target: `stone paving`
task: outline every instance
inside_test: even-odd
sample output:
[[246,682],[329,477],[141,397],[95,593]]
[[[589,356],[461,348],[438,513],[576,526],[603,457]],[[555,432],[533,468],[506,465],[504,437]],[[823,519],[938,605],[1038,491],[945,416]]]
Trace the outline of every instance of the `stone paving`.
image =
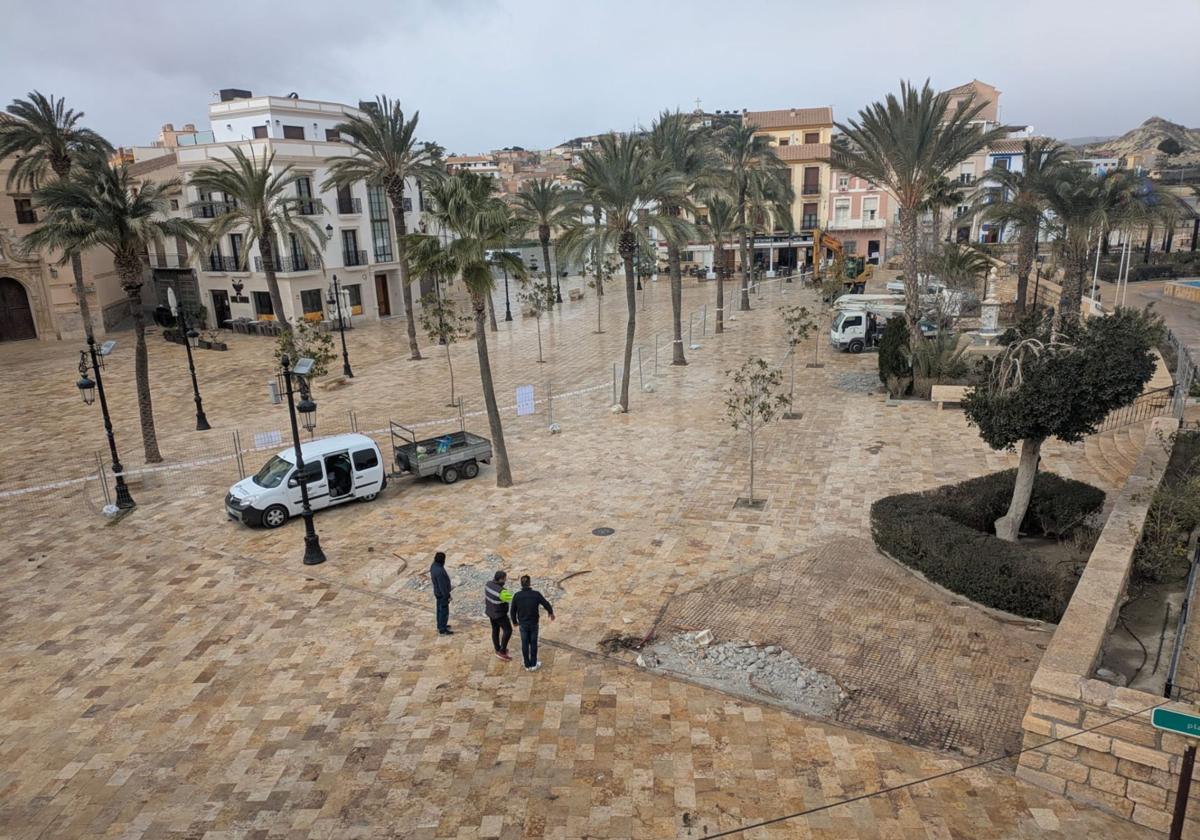
[[[963,758],[919,749],[636,669],[630,655],[601,656],[597,645],[605,636],[649,634],[671,594],[796,558],[862,535],[873,499],[1009,466],[1012,456],[987,450],[959,413],[914,403],[886,409],[882,397],[834,390],[832,377],[870,371],[875,358],[820,353],[827,367],[797,372],[797,402],[804,417],[768,428],[760,448],[758,490],[769,498],[765,512],[732,509],[745,490],[746,446],[720,419],[719,374],[753,353],[781,359],[775,291],[765,292],[717,338],[708,335],[685,369],[666,366],[667,284],[648,288],[638,336],[649,360],[657,331],[663,337],[654,394],[635,391],[630,415],[610,415],[608,384],[623,334],[620,295],[606,296],[606,333],[594,336],[595,299],[569,304],[542,323],[547,364],[538,366],[533,325],[516,323],[491,336],[498,389],[505,396],[537,370],[560,392],[602,386],[553,406],[564,434],[546,435],[546,415],[505,419],[517,487],[498,491],[489,468],[477,480],[450,486],[399,480],[377,501],[322,512],[315,520],[331,562],[312,570],[300,566],[300,525],[255,532],[223,520],[220,496],[237,475],[231,462],[141,480],[138,510],[110,527],[76,509],[25,507],[6,529],[6,586],[0,596],[0,837],[696,837],[958,767]],[[1007,837],[1144,836],[1138,829],[1025,785],[996,768],[965,773],[746,834],[757,837]],[[831,588],[826,608],[808,615],[870,652],[885,639],[902,662],[927,659],[937,679],[953,681],[965,707],[990,702],[981,686],[1014,684],[994,673],[1029,656],[1026,637],[925,587],[897,615],[882,603],[848,610]],[[532,676],[490,657],[475,592],[460,592],[451,619],[469,632],[439,640],[423,595],[409,585],[440,547],[456,566],[490,567],[489,553],[504,557],[511,571],[558,582],[560,622],[544,627],[547,668]],[[71,348],[26,344],[0,347],[4,427],[23,430],[0,460],[5,486],[101,445],[98,415],[78,404]],[[191,406],[180,348],[151,340],[156,409],[167,458],[221,452],[229,430],[283,429],[282,409],[265,404],[269,341],[237,336],[229,353],[199,354],[212,433],[190,432]],[[362,429],[447,416],[443,358],[410,363],[400,352],[403,323],[395,321],[350,335],[356,378],[346,389],[316,392],[323,432],[354,408]],[[122,450],[137,453],[131,363],[126,345],[106,370]],[[882,586],[884,562],[866,546],[833,570],[796,569],[827,588],[832,575]],[[1100,482],[1076,447],[1048,447],[1046,466],[1066,475]],[[469,407],[480,405],[472,346],[453,347],[457,381]],[[933,651],[917,626],[926,622],[972,639]],[[907,691],[887,657],[876,657],[879,694]],[[688,283],[684,311],[711,304],[712,284]],[[900,721],[882,728],[894,739],[912,736]],[[805,614],[780,612],[779,622],[801,627]],[[600,524],[617,530],[610,538],[590,534]]]

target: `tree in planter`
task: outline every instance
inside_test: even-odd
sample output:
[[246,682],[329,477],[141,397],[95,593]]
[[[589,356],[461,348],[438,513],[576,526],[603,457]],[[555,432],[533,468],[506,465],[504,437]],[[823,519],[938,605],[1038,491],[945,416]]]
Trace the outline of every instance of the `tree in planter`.
[[[785,337],[789,346],[790,368],[790,381],[788,398],[789,406],[794,405],[795,368],[797,348],[817,326],[815,314],[806,307],[795,305],[782,307],[779,310],[783,323]],[[801,415],[788,410],[784,415],[784,419],[798,419]]]
[[419,111],[406,118],[399,102],[380,95],[372,106],[360,115],[351,116],[335,128],[342,140],[353,150],[353,154],[330,159],[329,178],[322,184],[323,189],[346,187],[361,181],[382,188],[390,203],[396,228],[397,258],[406,313],[410,356],[414,361],[422,358],[417,341],[406,237],[405,199],[406,181],[410,177],[422,182],[439,180],[442,173],[442,148],[435,143],[418,141],[416,137]]
[[[325,209],[319,198],[301,196],[294,184],[304,176],[289,164],[275,171],[275,152],[264,148],[261,160],[235,146],[230,146],[233,161],[219,160],[217,165],[200,167],[192,176],[190,185],[200,190],[201,200],[191,205],[212,219],[204,239],[204,244],[210,248],[227,234],[238,230],[246,232],[238,270],[247,271],[250,251],[256,243],[261,253],[263,270],[275,318],[285,332],[293,328],[286,316],[276,274],[280,264],[280,241],[286,243],[292,260],[297,263],[317,262],[326,235],[316,220]],[[211,198],[217,191],[223,195],[219,201]]]
[[469,335],[472,318],[460,314],[456,306],[444,298],[433,295],[427,295],[421,300],[422,308],[420,316],[422,327],[430,341],[444,346],[449,375],[450,391],[450,406],[456,406],[454,370],[450,351],[452,344]]
[[772,368],[763,358],[751,357],[738,369],[725,371],[730,380],[725,391],[727,420],[735,431],[745,428],[748,432],[750,447],[750,467],[749,498],[737,500],[739,505],[753,508],[757,506],[754,496],[754,479],[756,434],[790,406],[790,397],[781,393],[782,373],[778,368]]
[[817,328],[814,332],[814,353],[813,360],[808,366],[815,368],[824,367],[819,361],[819,352],[823,330],[821,328],[832,310],[832,305],[837,298],[844,290],[844,278],[834,271],[813,275],[813,288],[817,295],[817,309],[816,324]]
[[[65,107],[65,100],[33,91],[26,100],[15,99],[0,116],[0,160],[9,159],[13,161],[7,180],[8,189],[35,191],[46,181],[51,172],[58,181],[67,178],[83,158],[102,159],[113,151],[109,142],[95,132],[78,125],[84,114]],[[83,279],[81,254],[71,254],[70,259],[74,281],[74,288],[86,338],[93,338],[93,327]]]
[[95,247],[105,248],[113,255],[116,271],[128,299],[135,330],[135,376],[145,459],[149,464],[163,461],[157,443],[150,387],[144,311],[141,294],[148,250],[167,240],[176,238],[195,244],[203,231],[194,221],[167,217],[169,194],[180,187],[178,180],[135,182],[124,165],[117,166],[101,161],[91,161],[88,166],[77,168],[68,178],[46,185],[35,196],[36,205],[46,213],[39,227],[24,237],[22,247],[27,253],[43,249],[59,250],[64,256],[60,264],[70,261],[71,255]]
[[520,219],[527,228],[536,229],[543,255],[547,287],[555,290],[550,304],[562,302],[561,289],[551,265],[550,246],[554,229],[564,226],[569,220],[573,220],[573,212],[567,191],[558,182],[547,179],[533,179],[522,182],[520,189],[513,198],[516,209],[516,218]]
[[910,338],[906,319],[898,317],[892,317],[887,320],[879,345],[878,358],[879,378],[887,389],[889,397],[896,399],[903,397],[907,392],[911,383],[912,373],[909,351]]
[[277,338],[274,354],[276,368],[281,366],[282,357],[286,355],[293,361],[303,358],[311,358],[314,363],[311,374],[314,379],[327,375],[329,371],[329,366],[336,358],[334,340],[331,333],[321,331],[310,322],[303,320],[298,320],[291,331],[281,333]]
[[1052,338],[1047,332],[1017,337],[993,363],[987,381],[968,392],[962,403],[968,420],[979,428],[981,436],[993,449],[1011,449],[1020,443],[1020,457],[1015,485],[1007,514],[995,522],[997,537],[1015,542],[1029,504],[1043,442],[1052,436],[1070,444],[1092,434],[1109,413],[1134,401],[1153,374],[1155,362],[1151,349],[1156,345],[1162,322],[1147,312],[1119,309],[1111,316],[1064,323],[1061,332]]
[[596,334],[603,334],[602,321],[603,286],[606,279],[613,277],[619,264],[610,258],[606,257],[598,260],[593,258],[585,263],[584,271],[592,271],[594,279],[588,282],[589,286],[596,289],[597,295],[597,325]]
[[556,301],[556,292],[554,286],[548,283],[541,284],[534,283],[523,283],[523,289],[518,296],[533,314],[535,318],[538,343],[538,363],[544,363],[542,339],[540,326],[541,320],[546,311],[553,308]]

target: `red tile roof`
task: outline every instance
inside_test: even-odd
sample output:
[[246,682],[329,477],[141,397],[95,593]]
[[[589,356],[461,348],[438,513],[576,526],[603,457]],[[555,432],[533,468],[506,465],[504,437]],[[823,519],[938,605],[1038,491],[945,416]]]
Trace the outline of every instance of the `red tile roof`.
[[833,120],[831,106],[810,108],[798,108],[763,111],[750,111],[743,114],[743,119],[745,123],[756,128],[767,129],[831,125]]

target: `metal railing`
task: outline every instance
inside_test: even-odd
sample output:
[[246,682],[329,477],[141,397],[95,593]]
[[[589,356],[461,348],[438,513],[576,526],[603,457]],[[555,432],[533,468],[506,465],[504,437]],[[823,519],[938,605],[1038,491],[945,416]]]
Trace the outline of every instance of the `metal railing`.
[[234,210],[238,205],[234,202],[203,202],[190,207],[191,217],[201,219],[212,219]]
[[362,206],[361,199],[353,197],[351,198],[339,198],[337,201],[337,211],[339,215],[354,215],[362,213]]
[[389,249],[384,250],[376,250],[373,255],[375,263],[389,263],[395,261],[394,253]]
[[217,254],[210,254],[201,262],[206,270],[212,272],[234,272],[242,270],[237,259],[231,256],[225,256]]
[[[280,256],[273,258],[272,263],[275,272],[283,273],[311,271],[316,264],[316,260],[311,260],[304,254],[294,254],[287,256]],[[264,271],[264,261],[260,256],[255,258],[255,271]]]
[[343,265],[348,267],[355,266],[364,266],[368,264],[366,250],[360,250],[352,251],[350,250],[343,250]]
[[802,195],[819,195],[821,191],[821,188],[819,184],[815,185],[811,184],[803,184],[801,192]]
[[1109,431],[1157,417],[1171,415],[1174,409],[1175,385],[1144,392],[1130,404],[1110,412],[1097,428],[1093,434]]
[[801,230],[811,230],[818,227],[818,217],[814,215],[812,216],[805,216],[802,218],[800,226]]
[[1176,681],[1184,646],[1196,590],[1196,583],[1200,573],[1200,544],[1197,544],[1192,554],[1191,563],[1183,598],[1170,661],[1166,677],[1163,697],[1177,700],[1178,688]]
[[305,201],[297,204],[297,210],[300,215],[304,216],[323,215],[323,206],[314,201]]

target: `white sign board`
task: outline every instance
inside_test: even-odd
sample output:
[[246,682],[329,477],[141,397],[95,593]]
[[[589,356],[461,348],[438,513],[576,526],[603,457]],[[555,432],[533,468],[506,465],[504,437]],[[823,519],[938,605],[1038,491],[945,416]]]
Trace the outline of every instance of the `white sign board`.
[[278,431],[272,431],[270,432],[256,433],[254,436],[254,445],[255,449],[260,449],[269,447],[278,446],[282,441],[282,434]]
[[516,388],[517,416],[532,415],[535,411],[535,403],[534,388],[531,384]]

